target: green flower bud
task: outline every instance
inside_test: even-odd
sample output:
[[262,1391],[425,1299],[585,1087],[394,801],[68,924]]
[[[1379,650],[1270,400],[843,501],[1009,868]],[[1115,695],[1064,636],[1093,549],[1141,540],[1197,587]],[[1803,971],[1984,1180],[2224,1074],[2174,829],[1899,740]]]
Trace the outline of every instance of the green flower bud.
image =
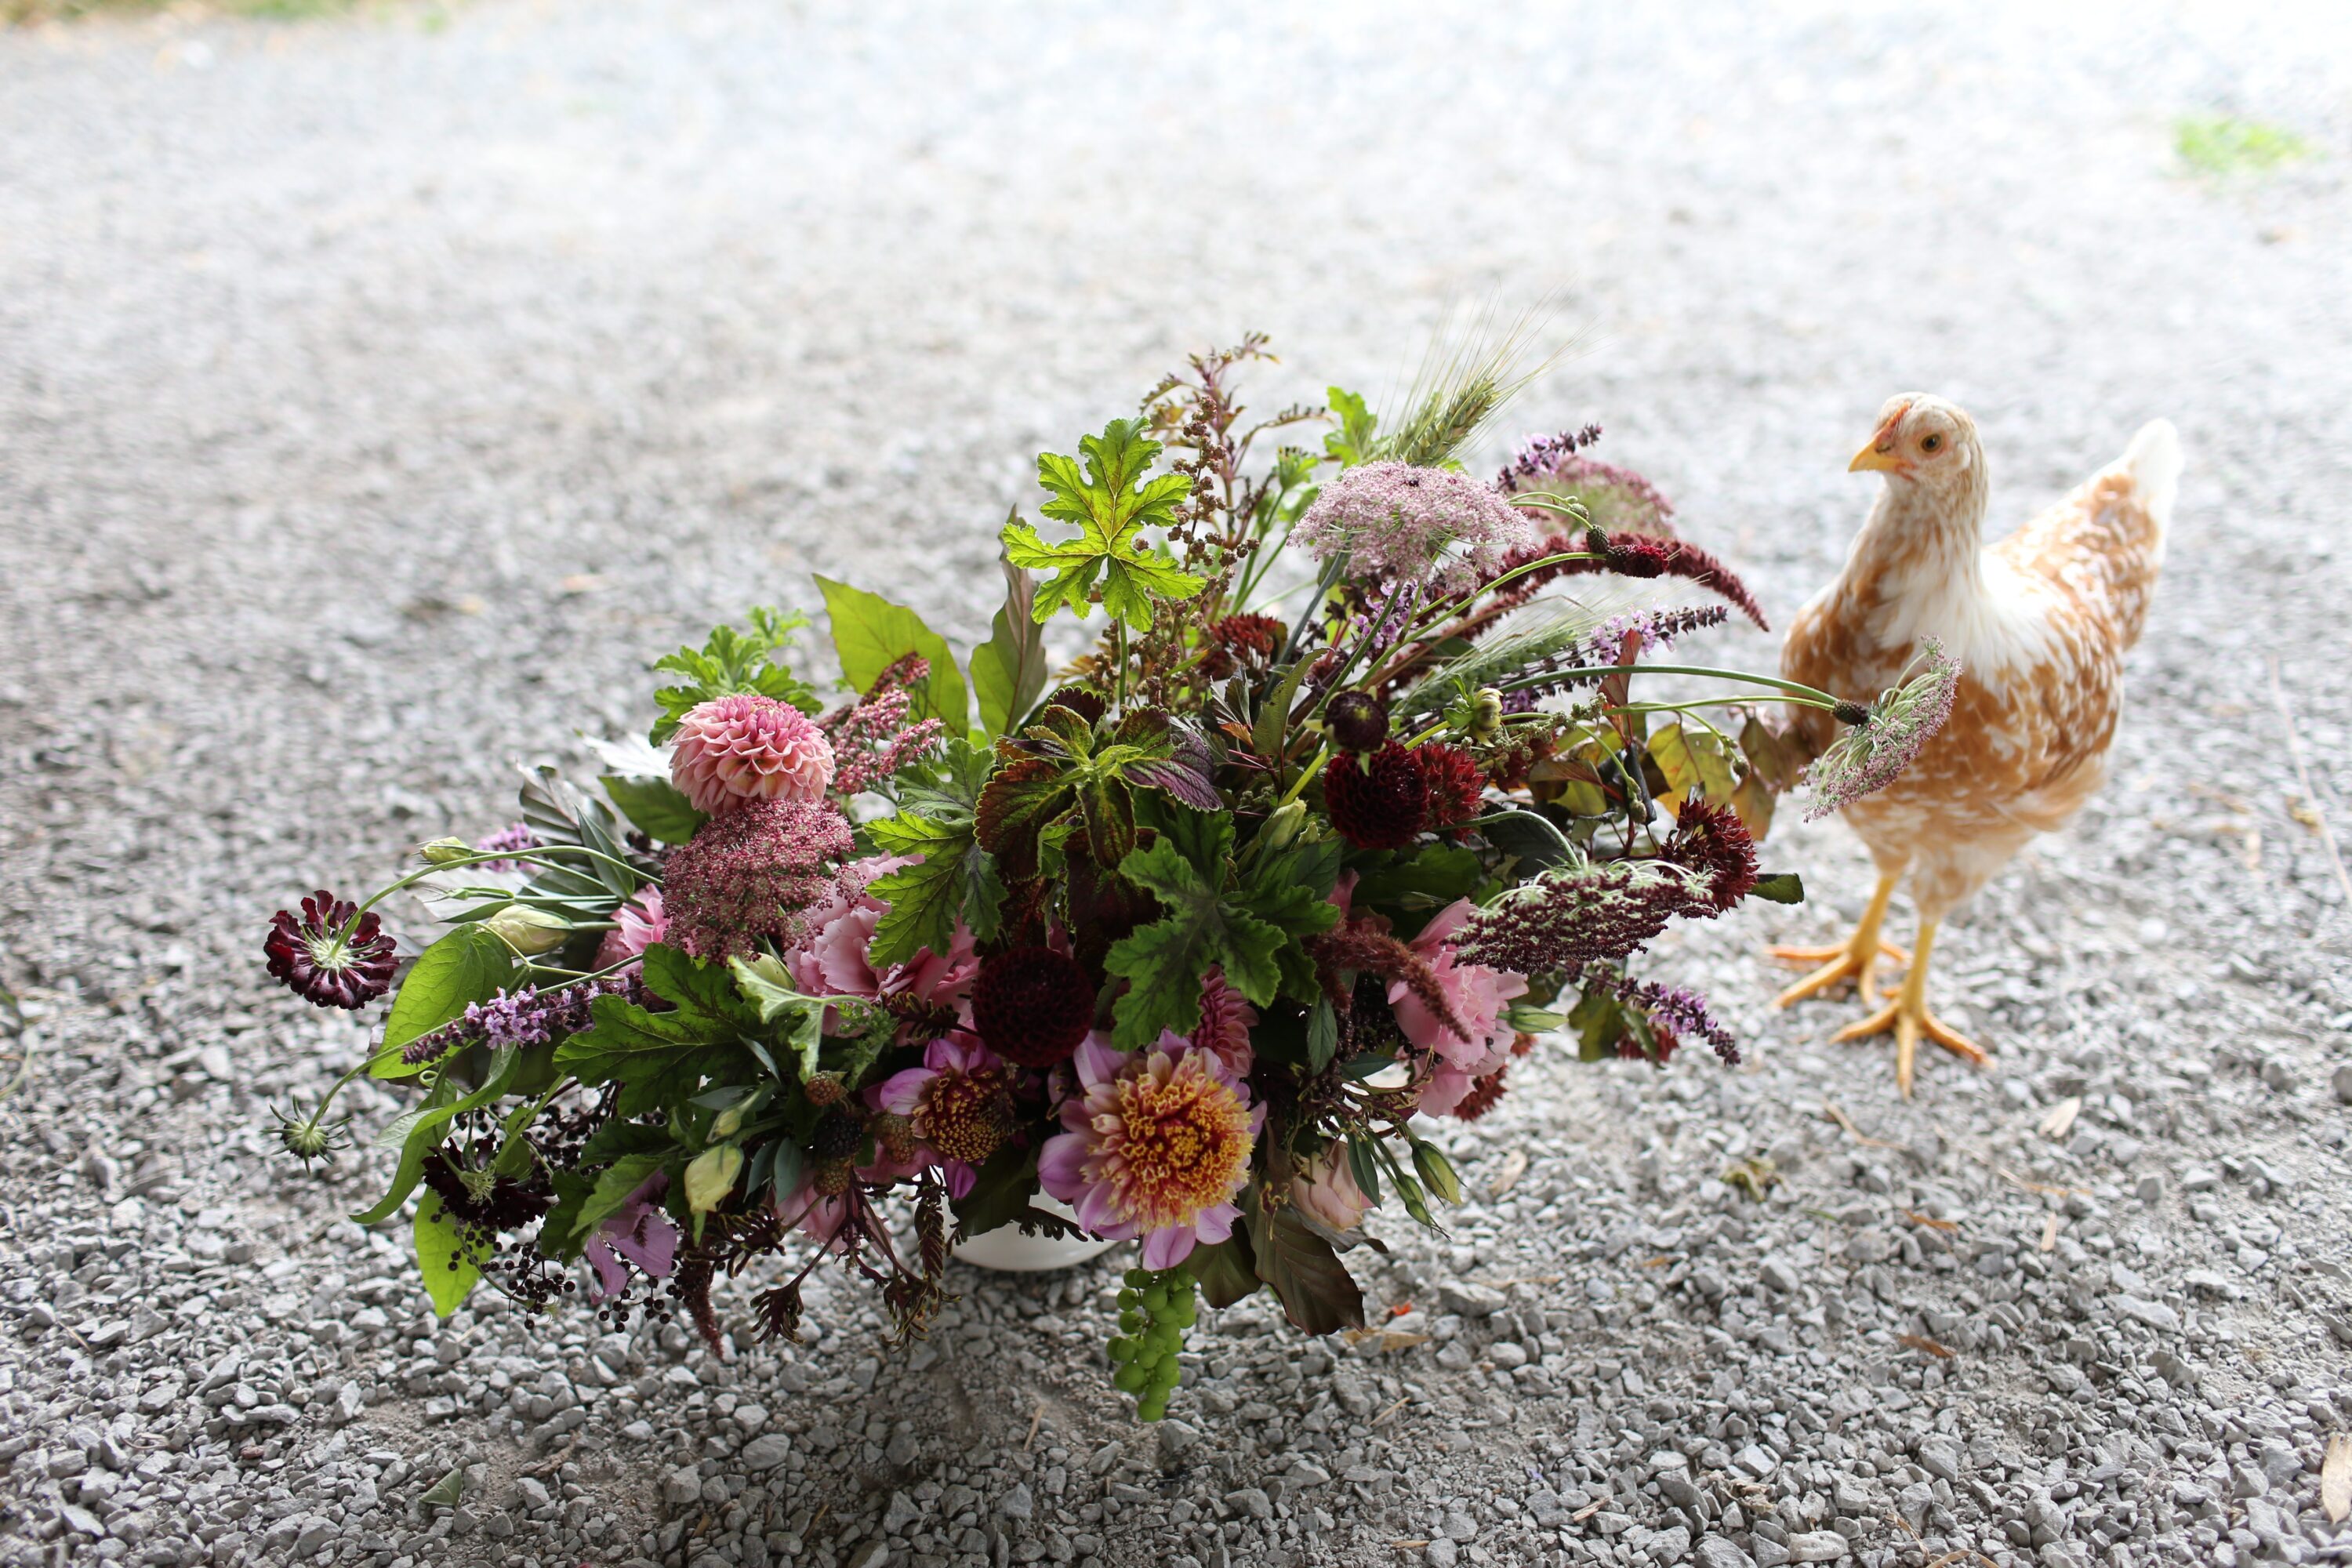
[[552,914],[521,904],[510,904],[483,922],[486,928],[508,944],[518,955],[528,957],[546,953],[562,945],[572,931],[569,922]]
[[476,852],[465,840],[452,837],[446,837],[429,841],[418,847],[416,853],[426,864],[440,866],[457,863],[473,856]]
[[685,1173],[685,1185],[689,1211],[698,1214],[709,1212],[730,1193],[745,1162],[740,1146],[727,1143],[710,1146],[689,1164]]

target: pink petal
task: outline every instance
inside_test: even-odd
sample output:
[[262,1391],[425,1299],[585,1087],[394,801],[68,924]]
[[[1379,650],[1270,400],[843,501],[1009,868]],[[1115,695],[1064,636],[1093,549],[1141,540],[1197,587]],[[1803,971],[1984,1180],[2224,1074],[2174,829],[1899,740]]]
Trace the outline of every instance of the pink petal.
[[1171,1226],[1153,1231],[1145,1238],[1142,1250],[1142,1266],[1151,1269],[1168,1268],[1182,1261],[1193,1249],[1196,1238],[1191,1226]]

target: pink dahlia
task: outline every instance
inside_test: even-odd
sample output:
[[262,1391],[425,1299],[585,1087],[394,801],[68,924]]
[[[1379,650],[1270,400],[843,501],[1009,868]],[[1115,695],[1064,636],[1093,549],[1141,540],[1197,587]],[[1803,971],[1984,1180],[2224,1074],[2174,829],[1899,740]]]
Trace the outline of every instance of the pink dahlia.
[[1214,1054],[1233,1078],[1245,1078],[1255,1062],[1251,1033],[1259,1016],[1243,994],[1224,981],[1221,967],[1213,967],[1204,977],[1201,1003],[1201,1020],[1192,1036],[1195,1046]]
[[1372,1205],[1354,1178],[1345,1145],[1335,1142],[1296,1170],[1290,1187],[1292,1201],[1300,1210],[1337,1230],[1345,1231],[1357,1227]]
[[947,954],[922,951],[909,962],[876,970],[869,957],[876,925],[890,906],[866,890],[879,877],[917,861],[911,857],[867,857],[844,867],[823,897],[806,910],[806,933],[784,958],[796,985],[806,994],[817,996],[908,996],[920,1001],[961,1008],[981,967],[971,931],[959,920]]
[[667,924],[661,888],[648,886],[613,911],[615,929],[604,934],[596,956],[596,968],[609,968],[625,961],[640,959],[647,947],[664,941]]
[[1103,1239],[1143,1239],[1143,1267],[1168,1268],[1188,1258],[1196,1243],[1225,1240],[1241,1211],[1233,1200],[1247,1179],[1250,1158],[1265,1110],[1248,1104],[1246,1086],[1216,1055],[1167,1032],[1149,1052],[1118,1053],[1097,1034],[1081,1044],[1073,1060],[1080,1089],[1061,1107],[1064,1131],[1046,1141],[1039,1160],[1040,1184],[1049,1194],[1075,1206],[1081,1226]]
[[1471,1089],[1474,1080],[1506,1060],[1515,1033],[1502,1016],[1506,1004],[1528,991],[1525,975],[1460,960],[1454,939],[1475,909],[1465,898],[1445,908],[1409,946],[1427,965],[1444,1004],[1468,1034],[1458,1034],[1439,1018],[1406,979],[1391,980],[1388,1001],[1408,1041],[1432,1055],[1433,1076],[1422,1097],[1419,1109],[1432,1115],[1452,1110]]
[[960,1032],[930,1041],[921,1067],[905,1069],[865,1092],[871,1108],[908,1119],[919,1140],[919,1164],[940,1163],[950,1196],[961,1200],[971,1190],[977,1167],[1001,1148],[1013,1131],[1015,1112],[1012,1094],[1013,1069],[971,1036]]
[[679,725],[672,755],[672,779],[696,809],[713,816],[731,811],[748,800],[763,799],[811,803],[823,799],[835,775],[835,763],[832,747],[815,722],[789,704],[758,694],[736,694],[703,702],[688,712]]
[[677,1227],[656,1205],[667,1184],[667,1173],[656,1172],[630,1194],[620,1209],[604,1220],[586,1242],[583,1251],[593,1271],[592,1300],[617,1294],[627,1287],[629,1264],[634,1264],[652,1279],[667,1277],[673,1268],[679,1237]]

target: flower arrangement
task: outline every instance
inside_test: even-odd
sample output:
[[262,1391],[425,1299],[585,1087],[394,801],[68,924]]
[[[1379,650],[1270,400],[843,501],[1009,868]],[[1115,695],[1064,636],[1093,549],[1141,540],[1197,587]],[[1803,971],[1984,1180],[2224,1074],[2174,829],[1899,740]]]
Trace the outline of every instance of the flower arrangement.
[[[360,904],[320,891],[270,922],[269,973],[315,1005],[355,1009],[391,995],[367,1072],[415,1095],[377,1142],[396,1159],[370,1225],[415,1202],[414,1239],[431,1297],[445,1315],[484,1280],[536,1309],[583,1289],[606,1320],[682,1311],[717,1342],[716,1282],[761,1266],[760,1328],[793,1337],[808,1272],[830,1264],[875,1284],[900,1336],[919,1334],[944,1300],[952,1245],[999,1226],[1139,1243],[1109,1358],[1147,1420],[1164,1412],[1196,1309],[1269,1289],[1303,1331],[1361,1327],[1364,1303],[1344,1261],[1388,1197],[1427,1227],[1460,1183],[1417,1119],[1483,1115],[1538,1035],[1566,1029],[1581,1055],[1666,1060],[1688,1039],[1736,1060],[1733,1040],[1692,991],[1634,976],[1635,957],[1671,921],[1801,895],[1794,877],[1761,874],[1755,848],[1802,759],[1758,710],[1771,701],[1827,708],[1853,729],[1829,759],[1840,797],[1885,782],[1948,704],[1948,660],[1870,707],[1763,677],[1651,660],[1681,636],[1759,609],[1735,574],[1671,531],[1667,503],[1640,477],[1585,458],[1597,428],[1534,443],[1493,483],[1472,479],[1454,458],[1511,389],[1493,362],[1455,365],[1389,431],[1349,393],[1244,426],[1234,380],[1265,349],[1255,336],[1155,387],[1140,412],[1037,462],[1045,529],[1016,517],[1002,531],[1008,596],[964,663],[907,607],[820,577],[846,698],[829,708],[792,658],[804,618],[764,609],[662,659],[649,746],[608,747],[600,798],[545,767],[528,775],[520,821],[479,841],[425,844],[421,867]],[[1682,580],[1719,603],[1611,610],[1548,591],[1572,577]],[[375,908],[404,889],[446,929],[404,966]],[[307,1163],[348,1143],[330,1096],[279,1131]],[[1044,628],[1062,614],[1087,623],[1093,646],[1051,675]],[[1715,682],[1731,694],[1636,701],[1641,672]],[[1263,437],[1325,421],[1319,451],[1288,444],[1255,463]]]

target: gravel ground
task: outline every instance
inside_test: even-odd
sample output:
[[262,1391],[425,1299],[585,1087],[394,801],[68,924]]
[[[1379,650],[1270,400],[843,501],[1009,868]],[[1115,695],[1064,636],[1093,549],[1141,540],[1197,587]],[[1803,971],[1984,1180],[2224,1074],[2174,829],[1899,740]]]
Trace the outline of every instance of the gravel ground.
[[[2058,1564],[2352,1560],[2317,1499],[2324,1442],[2352,1422],[2347,915],[2317,815],[2352,828],[2352,671],[2347,671],[2352,54],[2341,23],[2172,8],[1727,12],[1706,5],[1247,17],[1195,7],[945,10],[515,1],[278,27],[168,17],[0,35],[0,973],[22,1000],[0,1112],[0,1563],[889,1565],[1949,1562]],[[478,1301],[437,1324],[408,1273],[404,1235],[345,1226],[381,1156],[307,1184],[265,1158],[264,1102],[320,1089],[366,1041],[265,986],[261,920],[301,889],[380,879],[407,843],[506,821],[510,759],[644,721],[643,658],[760,595],[807,603],[810,568],[898,593],[962,640],[984,626],[993,531],[1037,447],[1096,426],[1185,349],[1264,325],[1288,354],[1262,400],[1397,382],[1448,297],[1559,289],[1588,347],[1517,411],[1518,430],[1607,422],[1605,455],[1645,468],[1783,616],[1832,569],[1870,495],[1842,466],[1886,394],[1932,386],[1976,411],[2013,521],[2168,415],[2189,453],[2172,555],[2107,795],[2001,877],[1945,938],[1948,1009],[1999,1050],[1990,1074],[1928,1060],[1915,1102],[1895,1099],[1886,1048],[1824,1045],[1844,1007],[1773,1014],[1760,942],[1829,937],[1859,908],[1865,858],[1834,824],[1779,842],[1817,898],[1671,939],[1653,968],[1706,984],[1748,1042],[1744,1068],[1538,1065],[1488,1121],[1446,1133],[1475,1190],[1443,1241],[1403,1237],[1368,1283],[1400,1312],[1386,1341],[1301,1342],[1251,1303],[1202,1329],[1175,1421],[1134,1426],[1104,1377],[1114,1263],[1038,1279],[959,1274],[963,1300],[910,1357],[877,1358],[862,1295],[823,1297],[807,1346],[709,1357],[675,1330],[610,1338]],[[2191,181],[2170,164],[2172,117],[2217,108],[2296,127],[2323,154],[2263,180]],[[2297,783],[2267,661],[2276,658],[2319,798]],[[1758,1195],[1723,1178],[1768,1158],[1781,1179]]]

